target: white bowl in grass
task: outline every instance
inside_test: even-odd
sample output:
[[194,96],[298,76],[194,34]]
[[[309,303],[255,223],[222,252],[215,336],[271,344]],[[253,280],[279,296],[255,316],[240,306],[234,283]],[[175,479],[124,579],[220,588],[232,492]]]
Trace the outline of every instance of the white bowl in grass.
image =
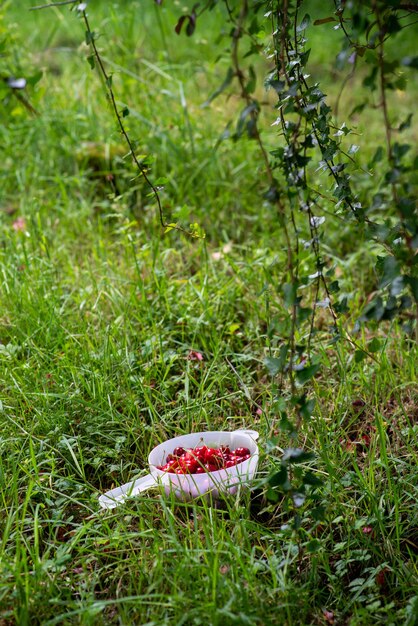
[[[201,432],[183,435],[170,439],[156,446],[150,453],[148,459],[150,470],[149,474],[107,492],[99,497],[99,502],[102,508],[111,509],[116,507],[128,498],[148,489],[157,486],[164,487],[166,494],[173,494],[177,499],[185,501],[205,495],[217,498],[222,494],[231,494],[236,493],[239,487],[246,485],[251,481],[257,470],[259,455],[259,450],[256,442],[259,436],[258,431],[243,429],[234,431],[217,431]],[[173,452],[175,448],[192,449],[201,445],[212,447],[229,446],[232,451],[241,447],[249,448],[250,458],[232,467],[202,474],[174,474],[158,469],[165,464],[167,456]]]

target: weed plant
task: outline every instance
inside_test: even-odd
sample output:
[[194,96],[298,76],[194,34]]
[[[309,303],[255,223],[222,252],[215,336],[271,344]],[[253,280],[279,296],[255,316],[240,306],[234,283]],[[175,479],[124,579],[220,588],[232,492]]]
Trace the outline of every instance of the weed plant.
[[[364,327],[357,322],[378,281],[372,266],[377,252],[367,240],[353,247],[351,225],[330,218],[323,244],[349,302],[343,322],[361,346],[378,339],[376,359],[355,360],[350,343],[327,343],[327,313],[317,315],[317,338],[325,367],[310,385],[316,401],[311,418],[302,425],[299,443],[316,458],[302,465],[311,471],[312,487],[305,501],[291,503],[274,489],[267,500],[265,478],[277,469],[283,449],[289,446],[289,436],[279,428],[276,383],[265,368],[265,358],[276,348],[283,308],[280,287],[286,251],[279,219],[261,197],[261,171],[253,142],[219,141],[226,123],[236,114],[235,98],[215,100],[210,107],[200,107],[222,79],[227,64],[209,34],[220,27],[216,13],[207,14],[194,42],[172,35],[177,7],[118,1],[91,3],[90,15],[106,43],[106,58],[121,105],[130,106],[129,127],[144,153],[157,155],[152,171],[169,179],[162,196],[166,207],[186,223],[198,221],[206,231],[206,240],[193,240],[174,231],[163,235],[147,190],[128,163],[98,77],[88,68],[81,24],[67,9],[28,13],[21,3],[7,6],[6,18],[20,44],[16,64],[25,72],[42,68],[43,76],[30,93],[36,116],[16,100],[1,111],[0,217],[2,224],[0,255],[1,295],[0,356],[2,374],[0,392],[0,625],[73,624],[214,625],[414,625],[418,623],[418,496],[416,347],[396,321]],[[259,430],[262,459],[254,488],[225,501],[180,503],[158,491],[147,492],[108,512],[98,509],[99,494],[146,473],[149,450],[169,437],[198,430],[232,430],[243,426]],[[363,125],[374,127],[372,110]]]

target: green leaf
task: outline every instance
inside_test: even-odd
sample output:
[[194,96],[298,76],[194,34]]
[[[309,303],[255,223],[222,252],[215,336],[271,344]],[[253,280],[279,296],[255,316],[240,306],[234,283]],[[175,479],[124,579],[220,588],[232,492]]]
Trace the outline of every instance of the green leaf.
[[267,369],[269,374],[272,376],[274,376],[281,371],[281,362],[279,358],[270,357],[266,357],[264,361],[264,363]]
[[256,74],[252,65],[249,68],[249,78],[245,87],[245,90],[247,94],[251,94],[255,91],[256,85]]
[[28,85],[34,86],[35,85],[40,81],[43,75],[43,71],[41,70],[26,79]]
[[130,112],[129,108],[128,107],[124,107],[124,109],[122,111],[122,117],[124,118],[128,116],[129,116]]
[[297,285],[294,283],[286,283],[282,285],[282,289],[284,296],[284,302],[286,306],[290,308],[292,306],[297,303]]
[[394,279],[400,275],[400,269],[398,261],[392,256],[387,256],[385,257],[377,256],[376,268],[381,277],[379,285],[379,289],[383,289],[392,283]]
[[412,57],[409,56],[407,57],[402,58],[401,63],[404,66],[409,67],[414,69],[418,69],[418,56]]
[[323,480],[319,478],[312,472],[309,471],[304,475],[303,480],[303,484],[306,485],[315,486],[319,486],[323,484]]
[[87,45],[90,45],[95,39],[95,32],[90,31],[86,31],[85,36],[85,40]]
[[304,419],[310,419],[314,410],[316,402],[314,398],[308,399],[305,393],[304,395],[297,399],[296,405],[299,413]]
[[283,432],[285,432],[291,435],[293,435],[297,432],[294,424],[290,421],[286,412],[285,411],[281,414],[281,418],[279,424],[279,430]]
[[398,129],[399,132],[401,132],[406,129],[409,128],[410,128],[413,115],[413,113],[410,113],[407,117],[400,125]]
[[305,66],[307,63],[310,56],[311,50],[310,48],[300,55],[300,62],[301,66]]
[[309,25],[310,21],[310,15],[306,13],[301,22],[297,27],[297,32],[301,32],[305,30]]
[[372,159],[369,163],[368,167],[371,168],[377,163],[381,162],[383,158],[384,154],[383,146],[379,146],[375,152],[375,153]]
[[306,451],[301,448],[288,448],[283,451],[282,462],[289,464],[295,464],[304,463],[312,460],[315,458],[315,454]]
[[384,315],[385,309],[383,302],[381,297],[377,297],[370,301],[365,308],[360,320],[373,320],[380,321]]
[[160,177],[154,180],[154,185],[161,186],[165,185],[169,182],[167,177]]
[[361,350],[357,350],[354,355],[354,359],[356,363],[358,363],[365,359],[367,357],[367,353],[365,351]]
[[312,517],[315,521],[325,521],[326,519],[326,509],[324,506],[320,505],[310,510],[310,513]]
[[381,348],[381,341],[377,338],[376,337],[372,339],[368,345],[367,348],[370,353],[374,353],[378,352]]
[[418,303],[418,278],[410,276],[405,277],[405,278],[411,290],[413,296],[416,303]]
[[317,539],[311,539],[306,545],[306,551],[311,554],[319,551],[321,547],[321,542]]
[[268,482],[271,487],[279,487],[286,491],[291,490],[291,485],[289,480],[287,468],[285,466],[281,466],[280,470],[268,477]]
[[223,82],[213,93],[202,105],[202,107],[208,106],[211,102],[221,94],[231,83],[235,75],[233,68],[228,68],[226,76]]
[[339,282],[337,279],[329,284],[328,289],[331,294],[336,293],[337,293],[340,291]]
[[288,350],[288,344],[284,344],[279,348],[279,357],[271,357],[269,356],[265,358],[264,363],[270,375],[274,376],[283,371],[285,367],[286,363],[286,359]]
[[92,70],[93,69],[95,68],[95,56],[94,54],[87,56],[87,60]]
[[279,94],[283,91],[286,86],[286,82],[283,80],[279,80],[273,77],[271,77],[266,80],[265,85],[266,89],[272,88],[277,92],[275,93]]
[[311,365],[300,370],[296,372],[296,377],[297,381],[300,385],[304,384],[314,377],[321,367],[320,362],[315,364]]

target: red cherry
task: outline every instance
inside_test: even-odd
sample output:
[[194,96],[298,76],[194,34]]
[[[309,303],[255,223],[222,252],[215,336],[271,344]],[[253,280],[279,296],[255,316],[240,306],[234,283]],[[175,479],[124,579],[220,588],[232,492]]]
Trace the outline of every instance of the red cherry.
[[208,449],[207,446],[197,446],[193,451],[194,454],[196,458],[203,461],[204,460]]
[[179,459],[175,458],[171,459],[173,460],[168,461],[165,465],[166,470],[164,471],[168,471],[172,472],[178,468],[179,466]]
[[207,463],[205,466],[206,470],[209,472],[213,472],[218,470],[218,467],[215,465],[211,463]]
[[185,461],[182,465],[183,469],[184,469],[185,473],[191,473],[191,474],[195,473],[198,467],[198,462],[194,459],[189,461]]
[[188,450],[190,451],[185,452],[180,459],[183,462],[195,462],[196,460],[196,456],[192,450]]
[[234,452],[236,456],[243,457],[243,456],[250,455],[250,451],[248,448],[244,447],[238,447]]
[[208,464],[212,464],[214,465],[218,468],[222,467],[223,463],[223,459],[222,455],[218,449],[210,448],[208,448],[205,454],[205,462]]
[[182,447],[177,447],[173,450],[172,455],[176,457],[180,457],[186,452],[184,448]]
[[232,467],[236,465],[236,461],[230,459],[225,462],[225,468],[229,468]]

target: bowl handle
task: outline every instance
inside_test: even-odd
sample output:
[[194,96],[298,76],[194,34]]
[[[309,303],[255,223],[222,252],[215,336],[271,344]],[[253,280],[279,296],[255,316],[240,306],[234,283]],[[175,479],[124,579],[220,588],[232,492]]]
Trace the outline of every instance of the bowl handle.
[[245,434],[249,436],[255,441],[259,438],[259,434],[257,431],[250,429],[238,429],[232,432],[236,433],[240,433]]
[[147,474],[147,475],[113,489],[103,494],[99,497],[99,503],[102,508],[107,509],[112,509],[118,506],[129,497],[137,495],[139,493],[155,486],[157,482],[155,478],[152,474]]

